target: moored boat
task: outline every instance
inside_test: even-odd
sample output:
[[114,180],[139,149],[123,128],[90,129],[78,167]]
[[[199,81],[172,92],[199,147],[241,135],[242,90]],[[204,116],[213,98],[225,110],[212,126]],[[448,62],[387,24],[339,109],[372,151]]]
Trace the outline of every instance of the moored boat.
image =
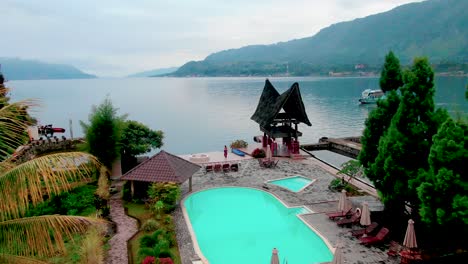
[[378,99],[382,98],[385,94],[382,90],[375,90],[367,89],[362,92],[362,95],[359,101],[362,104],[374,104],[376,103]]

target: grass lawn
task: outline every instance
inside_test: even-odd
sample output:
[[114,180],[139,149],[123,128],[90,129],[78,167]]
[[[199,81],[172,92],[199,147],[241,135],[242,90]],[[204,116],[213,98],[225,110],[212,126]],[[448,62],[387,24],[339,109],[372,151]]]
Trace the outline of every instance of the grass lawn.
[[[141,226],[146,220],[153,219],[157,221],[162,225],[164,225],[162,222],[154,218],[151,212],[147,209],[146,209],[144,204],[141,204],[130,202],[125,201],[124,206],[127,210],[128,215],[135,218],[139,220]],[[139,245],[139,240],[143,235],[153,233],[151,232],[139,231],[129,242],[132,258],[134,264],[138,264],[138,252],[140,248]],[[175,264],[181,264],[180,255],[177,245],[169,249],[175,258],[173,260]]]

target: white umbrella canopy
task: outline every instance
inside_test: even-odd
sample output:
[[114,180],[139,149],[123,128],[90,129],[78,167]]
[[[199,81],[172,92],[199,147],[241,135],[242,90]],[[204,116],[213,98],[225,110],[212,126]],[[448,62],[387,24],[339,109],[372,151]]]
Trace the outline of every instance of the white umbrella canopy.
[[409,221],[408,219],[408,224],[405,236],[403,243],[403,247],[404,246],[410,249],[417,248],[417,244],[414,226],[414,222],[411,218]]
[[347,199],[346,190],[343,189],[340,196],[338,204],[338,210],[344,212],[348,210],[348,201]]
[[331,263],[332,264],[342,264],[343,262],[343,258],[341,246],[337,246],[336,250],[335,251],[333,259]]
[[361,212],[360,224],[364,226],[369,226],[371,223],[370,212],[369,207],[367,202],[363,202],[362,213]]
[[279,264],[279,260],[278,251],[276,248],[273,248],[271,260],[270,264]]

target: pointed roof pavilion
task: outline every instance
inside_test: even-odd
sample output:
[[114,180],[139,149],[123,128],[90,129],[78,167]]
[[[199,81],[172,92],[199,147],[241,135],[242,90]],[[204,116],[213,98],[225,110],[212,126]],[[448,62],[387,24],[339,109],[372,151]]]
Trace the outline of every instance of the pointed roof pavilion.
[[[303,123],[309,126],[313,125],[309,121],[302,99],[298,82],[294,83],[289,89],[280,95],[268,79],[267,79],[256,110],[251,119],[257,122],[263,132],[273,137],[284,137],[292,134],[296,136],[303,135],[297,129],[297,124]],[[290,126],[294,123],[296,126],[295,130]],[[276,126],[281,123],[284,124],[280,126]]]
[[159,153],[146,160],[134,168],[123,175],[120,179],[125,180],[145,182],[173,182],[181,184],[182,183],[189,179],[189,188],[191,191],[191,179],[194,173],[196,173],[201,167],[201,166],[186,160],[162,150]]

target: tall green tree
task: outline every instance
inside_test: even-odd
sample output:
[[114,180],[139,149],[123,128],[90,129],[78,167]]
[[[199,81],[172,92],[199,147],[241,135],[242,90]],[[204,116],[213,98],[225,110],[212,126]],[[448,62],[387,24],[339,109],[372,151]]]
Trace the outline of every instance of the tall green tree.
[[143,124],[133,120],[125,121],[122,136],[120,141],[121,151],[122,169],[123,173],[127,172],[137,164],[136,156],[147,153],[154,149],[161,148],[163,144],[164,133],[159,130],[152,130]]
[[396,92],[402,84],[402,75],[399,60],[391,50],[386,56],[380,80],[380,86],[383,91],[388,91],[385,98],[382,99],[377,102],[377,108],[370,113],[365,123],[365,129],[361,138],[362,148],[358,158],[362,166],[364,167],[366,176],[373,181],[378,175],[373,174],[373,171],[369,169],[373,163],[374,163],[378,153],[378,147],[380,139],[387,131],[390,125],[391,120],[397,111],[400,101],[400,95]]
[[429,170],[421,173],[425,180],[418,189],[418,194],[421,201],[421,207],[420,212],[422,220],[432,227],[445,230],[453,228],[460,231],[465,230],[465,235],[468,230],[468,125],[455,122],[449,117],[434,137],[434,142],[431,148],[429,158]]
[[122,136],[120,141],[121,147],[121,151],[129,155],[135,156],[143,154],[148,152],[154,149],[162,147],[164,135],[162,131],[158,130],[152,130],[143,124],[139,122],[130,120],[124,122],[124,126]]
[[372,173],[377,177],[374,181],[376,187],[380,192],[386,208],[396,213],[403,214],[407,202],[415,208],[419,202],[416,190],[420,183],[417,172],[421,169],[428,169],[428,158],[433,136],[437,131],[438,127],[447,117],[446,111],[434,111],[434,74],[429,63],[426,58],[416,58],[412,67],[404,73],[404,80],[405,84],[401,89],[402,97],[397,112],[392,119],[388,132],[380,139],[377,158],[371,166]]
[[396,90],[403,85],[402,74],[401,68],[399,60],[391,50],[386,56],[379,83],[382,91],[386,92]]
[[377,108],[371,112],[365,122],[365,128],[363,132],[363,136],[361,138],[362,148],[359,154],[358,159],[360,163],[364,168],[364,171],[367,177],[371,180],[377,179],[378,175],[375,175],[373,170],[370,169],[378,154],[378,150],[380,138],[386,133],[390,125],[392,118],[397,111],[400,101],[400,97],[396,91],[387,92],[386,99],[382,99],[377,102]]
[[84,131],[86,142],[86,151],[95,156],[108,168],[112,168],[112,163],[120,157],[120,144],[125,116],[119,116],[117,113],[118,109],[114,107],[110,99],[106,98],[99,106],[93,106],[92,112],[89,116],[89,124],[82,121],[80,123]]

